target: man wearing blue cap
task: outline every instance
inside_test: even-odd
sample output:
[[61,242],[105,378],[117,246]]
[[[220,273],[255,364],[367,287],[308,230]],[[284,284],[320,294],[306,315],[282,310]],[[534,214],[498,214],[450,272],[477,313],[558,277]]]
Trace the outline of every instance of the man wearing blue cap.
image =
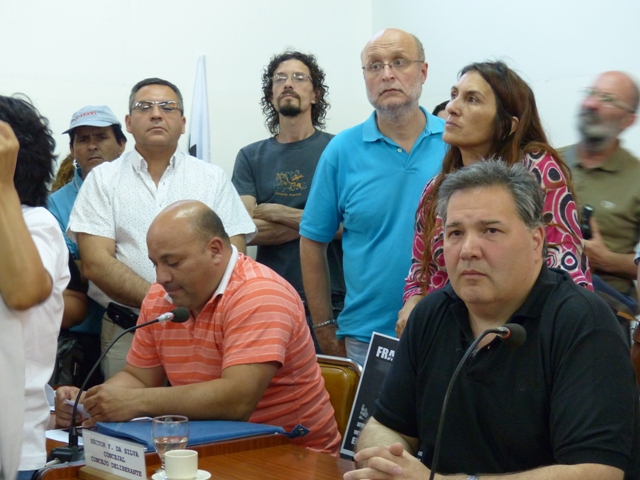
[[[67,229],[70,213],[83,181],[94,167],[102,163],[116,159],[124,152],[127,140],[122,131],[121,124],[108,106],[85,106],[73,115],[69,129],[64,132],[70,135],[70,149],[76,163],[76,168],[73,180],[68,184],[52,194],[48,201],[48,208],[57,219],[64,234]],[[79,260],[78,246],[67,237],[65,233],[65,238],[70,251],[76,260]]]
[[[123,153],[127,142],[119,121],[108,106],[86,106],[73,114],[69,129],[64,132],[69,134],[71,153],[75,159],[76,167],[72,181],[49,196],[47,208],[56,218],[64,235],[70,253],[78,264],[80,260],[78,245],[67,237],[66,232],[71,211],[79,191],[84,181],[93,168],[102,163],[111,161],[117,158]],[[96,360],[100,353],[100,335],[104,308],[90,298],[88,312],[83,322],[75,325],[63,322],[61,335],[76,339],[81,347],[82,361],[76,378],[83,379]],[[99,376],[90,382],[91,385],[102,383],[102,378]]]

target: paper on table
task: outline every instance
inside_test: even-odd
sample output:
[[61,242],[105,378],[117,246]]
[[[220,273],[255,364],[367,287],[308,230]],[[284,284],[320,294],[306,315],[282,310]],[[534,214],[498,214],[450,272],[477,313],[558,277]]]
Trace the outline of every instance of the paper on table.
[[[78,403],[78,412],[82,414],[83,416],[87,418],[91,418],[91,415],[86,412],[84,408],[82,403]],[[65,404],[73,406],[75,402],[75,401],[69,399],[65,399]]]
[[[69,429],[68,428],[64,429],[46,430],[46,438],[68,444],[69,438]],[[79,435],[78,436],[78,445],[83,446],[82,430],[80,428],[78,431]]]
[[55,392],[51,386],[47,384],[45,384],[45,392],[48,403],[50,407],[50,411],[53,412],[55,411]]

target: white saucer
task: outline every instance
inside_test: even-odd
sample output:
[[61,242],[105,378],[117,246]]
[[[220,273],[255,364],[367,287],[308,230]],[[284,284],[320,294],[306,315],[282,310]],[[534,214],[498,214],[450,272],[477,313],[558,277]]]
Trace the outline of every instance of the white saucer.
[[[203,470],[198,470],[196,480],[207,480],[211,477],[211,473],[207,471]],[[156,473],[152,475],[152,479],[155,480],[165,480],[161,473]]]

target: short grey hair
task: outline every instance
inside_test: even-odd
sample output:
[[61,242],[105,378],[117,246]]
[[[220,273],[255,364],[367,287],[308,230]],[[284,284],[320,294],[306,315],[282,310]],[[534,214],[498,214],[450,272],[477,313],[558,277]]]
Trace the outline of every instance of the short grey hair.
[[425,62],[426,56],[425,58],[425,53],[423,45],[416,35],[412,34],[410,34],[414,41],[417,49],[418,58],[416,58],[422,62]]
[[182,94],[176,85],[166,80],[155,77],[151,77],[142,80],[135,84],[131,91],[129,99],[129,112],[131,113],[133,109],[134,105],[135,96],[139,90],[146,86],[153,85],[159,85],[168,87],[173,90],[177,97],[178,101],[178,108],[181,114],[184,115],[184,106]]
[[518,216],[530,230],[544,225],[543,212],[545,196],[536,177],[519,162],[510,166],[502,160],[490,159],[477,162],[469,166],[448,174],[438,190],[437,214],[443,219],[443,224],[446,224],[446,215],[449,201],[455,192],[476,188],[486,188],[497,186],[506,188],[513,198]]

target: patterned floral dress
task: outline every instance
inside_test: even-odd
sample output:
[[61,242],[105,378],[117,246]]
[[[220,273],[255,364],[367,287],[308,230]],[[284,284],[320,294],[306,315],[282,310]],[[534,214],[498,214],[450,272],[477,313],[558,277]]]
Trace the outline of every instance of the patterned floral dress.
[[[545,231],[548,251],[546,259],[548,267],[563,269],[568,272],[576,284],[593,290],[588,262],[583,246],[583,239],[579,226],[576,205],[567,184],[566,179],[555,158],[544,151],[535,151],[526,154],[522,161],[538,180],[546,195],[543,213],[545,224]],[[421,286],[425,281],[421,261],[425,247],[423,235],[426,220],[423,209],[419,208],[417,213],[412,254],[412,262],[409,273],[405,281],[404,301],[415,295],[423,293]],[[429,267],[429,276],[426,292],[428,293],[445,285],[448,281],[448,274],[444,263],[443,244],[444,230],[439,215],[436,219],[436,230],[430,246],[432,255]],[[430,193],[438,175],[428,182],[423,191],[421,201]]]

